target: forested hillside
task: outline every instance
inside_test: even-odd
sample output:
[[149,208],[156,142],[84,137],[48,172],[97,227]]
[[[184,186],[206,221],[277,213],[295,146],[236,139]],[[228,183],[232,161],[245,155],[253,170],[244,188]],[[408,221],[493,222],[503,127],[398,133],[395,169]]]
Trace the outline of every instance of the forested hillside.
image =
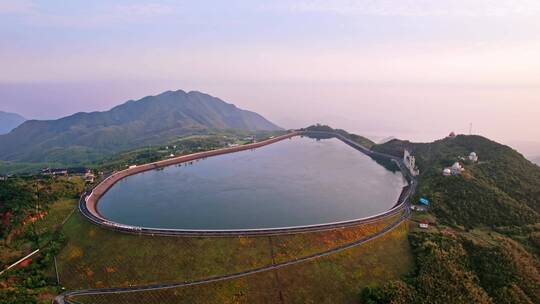
[[129,101],[106,112],[79,113],[56,120],[48,121],[29,120],[24,123],[8,134],[0,135],[0,160],[23,162],[41,162],[71,164],[83,164],[120,152],[147,145],[160,144],[181,136],[197,134],[205,134],[210,130],[241,130],[245,131],[280,130],[280,128],[256,113],[240,109],[218,98],[202,93],[193,91],[188,93],[179,90],[165,92],[156,96],[149,96],[136,101]]
[[[428,230],[417,229],[417,223],[413,222],[410,240],[416,263],[414,271],[400,281],[376,288],[367,288],[362,293],[363,303],[540,303],[540,169],[511,148],[478,136],[462,136],[447,138],[431,143],[419,144],[396,140],[374,147],[375,150],[401,156],[405,147],[415,155],[421,172],[417,197],[427,197],[432,203],[428,213],[415,213],[413,220],[428,220],[431,226]],[[465,168],[461,175],[443,177],[442,170],[459,160]],[[473,163],[465,157],[474,151],[479,155],[479,163]]]
[[4,270],[9,265],[37,249],[41,251],[0,275],[0,303],[26,304],[33,303],[50,303],[53,296],[61,291],[54,274],[54,257],[64,245],[65,239],[60,229],[63,223],[75,210],[77,199],[84,188],[84,181],[79,177],[60,177],[35,176],[31,177],[12,177],[6,180],[0,180],[0,234],[3,238],[0,242],[0,270]]

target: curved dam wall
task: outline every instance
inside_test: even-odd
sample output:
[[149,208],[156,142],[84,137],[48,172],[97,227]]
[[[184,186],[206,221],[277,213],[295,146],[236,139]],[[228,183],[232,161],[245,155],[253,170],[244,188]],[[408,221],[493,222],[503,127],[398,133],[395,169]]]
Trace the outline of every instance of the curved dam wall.
[[[151,235],[178,236],[228,236],[269,235],[288,234],[328,230],[354,226],[361,224],[381,221],[399,214],[399,218],[406,218],[409,213],[408,203],[416,188],[416,180],[408,174],[400,159],[392,156],[374,152],[360,145],[341,135],[329,132],[307,131],[296,131],[260,142],[233,147],[200,152],[142,165],[117,172],[108,177],[95,187],[92,192],[80,198],[79,209],[84,216],[92,222],[103,227],[123,232]],[[101,215],[97,210],[98,201],[115,183],[128,176],[146,171],[191,161],[208,157],[258,148],[299,135],[313,136],[322,135],[334,137],[363,153],[369,156],[373,154],[387,158],[395,162],[400,168],[403,175],[407,177],[409,184],[403,188],[402,192],[394,207],[384,212],[371,216],[359,219],[314,225],[274,228],[227,230],[205,230],[169,229],[138,227],[116,223]]]

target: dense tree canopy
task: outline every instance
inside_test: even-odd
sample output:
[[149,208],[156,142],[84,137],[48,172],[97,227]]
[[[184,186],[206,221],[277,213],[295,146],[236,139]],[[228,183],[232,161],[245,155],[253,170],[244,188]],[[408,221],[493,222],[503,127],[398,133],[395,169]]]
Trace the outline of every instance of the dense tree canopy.
[[[540,252],[540,167],[531,163],[515,150],[482,137],[461,135],[454,138],[447,138],[431,143],[420,144],[397,140],[372,147],[377,151],[401,156],[405,147],[415,155],[421,172],[417,197],[428,197],[432,202],[429,212],[436,227],[426,231],[413,230],[410,235],[410,242],[416,261],[415,270],[401,281],[361,291],[361,303],[540,303],[540,261],[538,257]],[[465,170],[461,175],[446,177],[442,176],[442,170],[457,161],[464,165]],[[475,164],[466,158],[473,151],[479,155],[480,161]]]

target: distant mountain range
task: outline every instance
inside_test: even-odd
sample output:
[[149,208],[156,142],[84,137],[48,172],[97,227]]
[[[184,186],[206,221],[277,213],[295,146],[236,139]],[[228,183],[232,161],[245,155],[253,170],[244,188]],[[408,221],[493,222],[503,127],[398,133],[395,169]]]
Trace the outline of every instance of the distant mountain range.
[[136,101],[131,100],[108,111],[103,112],[79,113],[56,120],[28,120],[8,134],[0,135],[0,160],[32,162],[57,161],[65,163],[76,163],[91,160],[120,151],[151,144],[158,144],[179,136],[203,133],[212,129],[232,129],[252,131],[269,130],[278,130],[282,129],[256,113],[240,109],[218,98],[202,93],[194,91],[188,93],[180,90],[165,92],[156,96],[148,96]]
[[0,134],[4,134],[8,133],[13,129],[18,126],[26,120],[25,118],[20,115],[15,113],[11,113],[0,111]]

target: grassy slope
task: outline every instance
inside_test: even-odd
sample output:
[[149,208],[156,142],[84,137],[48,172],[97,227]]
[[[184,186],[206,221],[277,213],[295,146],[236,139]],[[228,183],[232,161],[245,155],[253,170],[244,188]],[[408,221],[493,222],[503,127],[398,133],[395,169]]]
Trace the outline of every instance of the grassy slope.
[[151,304],[156,303],[278,303],[282,300],[286,303],[357,303],[358,292],[362,287],[379,284],[397,278],[410,268],[410,257],[407,239],[407,225],[403,224],[397,229],[367,244],[350,249],[338,254],[274,271],[266,272],[228,281],[185,288],[177,288],[159,291],[140,292],[125,294],[76,297],[75,300],[85,303],[146,303]]
[[200,279],[211,276],[232,273],[272,264],[270,244],[273,246],[274,258],[276,262],[286,261],[326,250],[342,244],[352,242],[376,231],[386,224],[382,223],[369,224],[358,227],[330,231],[281,236],[265,237],[198,238],[192,237],[177,238],[173,237],[155,237],[124,234],[100,228],[89,223],[77,213],[66,224],[63,231],[69,241],[58,257],[60,278],[64,285],[71,289],[103,287],[114,287],[164,282],[171,282]]

